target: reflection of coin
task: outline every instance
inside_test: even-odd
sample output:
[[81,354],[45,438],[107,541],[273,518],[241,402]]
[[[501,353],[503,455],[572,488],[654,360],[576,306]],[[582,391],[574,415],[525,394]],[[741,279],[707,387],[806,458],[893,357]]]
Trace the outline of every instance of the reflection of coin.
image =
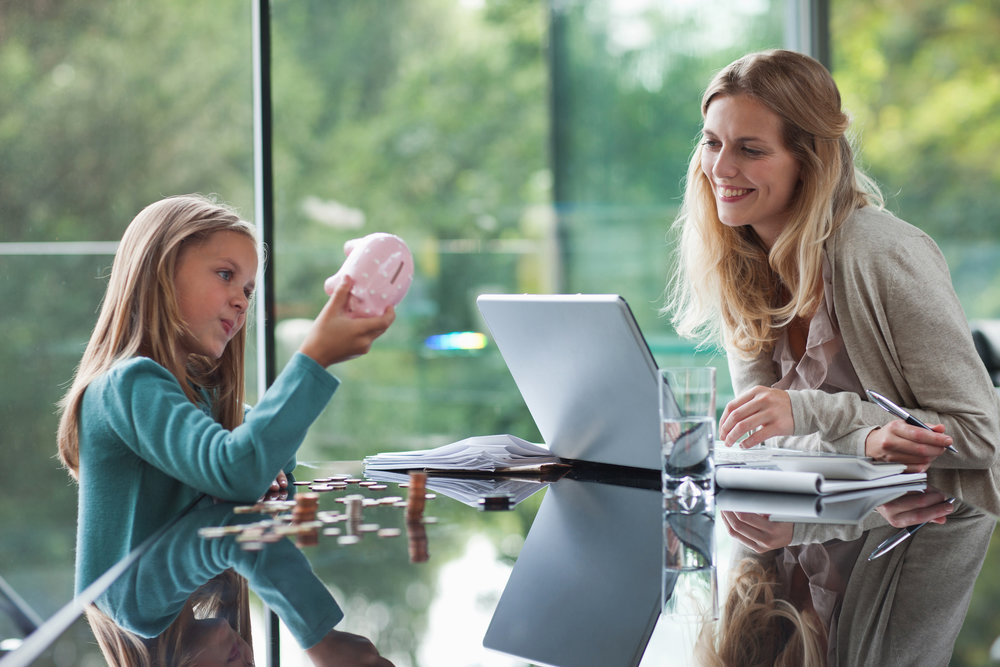
[[323,534],[326,536],[337,536],[341,534],[341,529],[338,527],[328,527],[323,530]]
[[378,537],[395,537],[401,535],[401,530],[398,528],[381,528],[377,533]]
[[227,535],[240,533],[243,529],[243,525],[232,525],[230,526],[220,526],[216,527],[210,526],[203,527],[198,530],[199,537],[207,538],[218,538]]
[[360,537],[356,535],[342,535],[338,537],[338,544],[343,545],[349,545],[358,543],[360,541]]
[[357,530],[362,533],[367,532],[374,532],[378,531],[380,527],[379,524],[375,524],[362,524],[358,526]]

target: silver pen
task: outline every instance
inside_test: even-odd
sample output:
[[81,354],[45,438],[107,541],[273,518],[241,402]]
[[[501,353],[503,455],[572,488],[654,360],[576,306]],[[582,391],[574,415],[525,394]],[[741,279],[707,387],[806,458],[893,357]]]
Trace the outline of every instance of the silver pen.
[[[894,403],[884,396],[869,389],[866,392],[869,398],[876,404],[887,412],[903,420],[907,423],[928,430],[933,430],[920,420],[912,415],[907,411]],[[946,448],[953,453],[958,453],[957,449],[950,445]]]
[[[927,521],[922,523],[911,526],[905,528],[895,535],[885,540],[873,550],[866,560],[870,561],[875,560],[890,551],[910,537],[921,528],[931,522]],[[954,496],[945,500],[946,503],[954,503],[956,499]]]

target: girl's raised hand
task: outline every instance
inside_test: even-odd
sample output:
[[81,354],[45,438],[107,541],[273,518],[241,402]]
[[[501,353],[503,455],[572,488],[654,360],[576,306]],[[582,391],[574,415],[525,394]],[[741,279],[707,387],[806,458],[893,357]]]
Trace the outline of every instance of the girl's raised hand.
[[374,340],[384,333],[395,319],[395,311],[390,306],[383,315],[374,317],[354,317],[348,309],[348,302],[353,281],[350,276],[344,275],[328,301],[315,320],[299,350],[324,367],[361,356],[368,352]]

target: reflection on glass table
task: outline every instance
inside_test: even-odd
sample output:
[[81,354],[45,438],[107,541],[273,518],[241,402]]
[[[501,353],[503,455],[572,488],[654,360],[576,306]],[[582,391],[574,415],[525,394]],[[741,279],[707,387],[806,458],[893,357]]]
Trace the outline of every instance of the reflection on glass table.
[[[866,561],[871,549],[903,527],[933,519],[945,492],[904,495],[865,513],[858,521],[823,523],[760,513],[760,503],[740,507],[718,496],[716,506],[687,523],[665,513],[657,475],[602,467],[574,468],[558,479],[534,483],[541,489],[519,503],[487,504],[469,502],[466,484],[441,484],[429,477],[420,522],[407,521],[409,486],[363,479],[358,462],[351,462],[299,468],[298,498],[315,496],[314,517],[294,522],[295,502],[246,509],[215,503],[185,516],[98,600],[107,621],[158,650],[194,639],[224,638],[228,655],[243,655],[248,602],[256,664],[265,665],[258,600],[263,600],[281,618],[281,665],[311,664],[303,649],[344,614],[336,629],[370,638],[392,663],[409,667],[639,665],[643,667],[712,663],[706,656],[723,650],[733,635],[743,655],[751,637],[766,649],[798,650],[788,622],[770,625],[755,619],[748,630],[734,623],[735,602],[752,590],[761,591],[813,631],[815,655],[834,664],[893,664],[909,655],[946,663],[985,553],[995,519],[960,501],[941,524],[930,522],[882,558]],[[715,566],[719,620],[703,623],[661,615],[661,599],[676,592],[664,584],[665,542],[671,534]],[[741,519],[746,533],[735,539],[727,530],[730,515]],[[782,535],[788,542],[768,544],[768,532]],[[464,488],[461,501],[446,495],[454,488]]]
[[125,574],[117,579],[85,612],[109,664],[130,666],[223,664],[254,665],[251,643],[250,589],[274,610],[315,664],[329,664],[329,655],[354,655],[373,651],[366,639],[330,630],[344,615],[327,588],[316,578],[300,549],[288,536],[295,534],[299,544],[306,544],[318,528],[293,516],[301,506],[267,503],[256,509],[277,511],[292,509],[289,521],[276,520],[273,516],[240,512],[249,509],[222,503],[194,509],[174,523]]
[[[790,523],[775,515],[759,513],[757,498],[741,512],[737,498],[720,502],[722,522],[739,544],[733,555],[728,589],[718,623],[704,629],[698,647],[703,664],[818,664],[845,665],[948,664],[994,529],[995,519],[937,489],[931,488],[899,495],[855,522],[830,523],[829,517],[814,523]],[[869,558],[885,541],[907,526],[924,526],[877,559]]]

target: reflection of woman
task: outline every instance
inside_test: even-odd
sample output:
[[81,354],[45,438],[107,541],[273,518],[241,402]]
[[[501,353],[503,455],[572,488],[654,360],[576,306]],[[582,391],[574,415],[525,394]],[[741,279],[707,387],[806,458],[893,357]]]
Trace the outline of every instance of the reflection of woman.
[[[839,93],[830,73],[815,60],[786,50],[751,54],[727,66],[713,79],[702,98],[703,137],[691,161],[679,225],[679,270],[672,283],[670,304],[675,326],[681,335],[723,339],[729,356],[736,398],[724,409],[719,436],[731,446],[748,434],[742,446],[753,446],[775,436],[819,434],[823,442],[806,445],[905,463],[911,470],[976,468],[980,480],[995,486],[989,469],[997,456],[996,433],[1000,432],[1000,403],[976,351],[941,252],[927,234],[884,211],[875,185],[855,168]],[[893,418],[865,398],[865,389],[877,390],[933,427],[927,431]],[[953,442],[959,453],[946,452]]]
[[[743,545],[734,568],[735,575],[718,628],[706,628],[701,638],[702,661],[708,665],[798,664],[863,665],[947,665],[971,597],[973,586],[985,559],[995,520],[967,506],[956,507],[936,490],[902,497],[879,508],[879,527],[814,525],[811,531],[814,542],[791,545],[791,524],[772,522],[766,516],[734,512],[721,512],[730,533]],[[874,549],[902,526],[926,522],[931,522],[881,558],[867,560]],[[758,660],[748,660],[753,650]]]
[[726,600],[717,634],[712,634],[710,628],[704,629],[697,647],[699,664],[709,667],[733,667],[737,665],[773,665],[779,667],[797,667],[826,664],[827,633],[812,607],[800,606],[785,598],[777,573],[775,559],[745,558],[736,564],[731,577],[730,593]]

